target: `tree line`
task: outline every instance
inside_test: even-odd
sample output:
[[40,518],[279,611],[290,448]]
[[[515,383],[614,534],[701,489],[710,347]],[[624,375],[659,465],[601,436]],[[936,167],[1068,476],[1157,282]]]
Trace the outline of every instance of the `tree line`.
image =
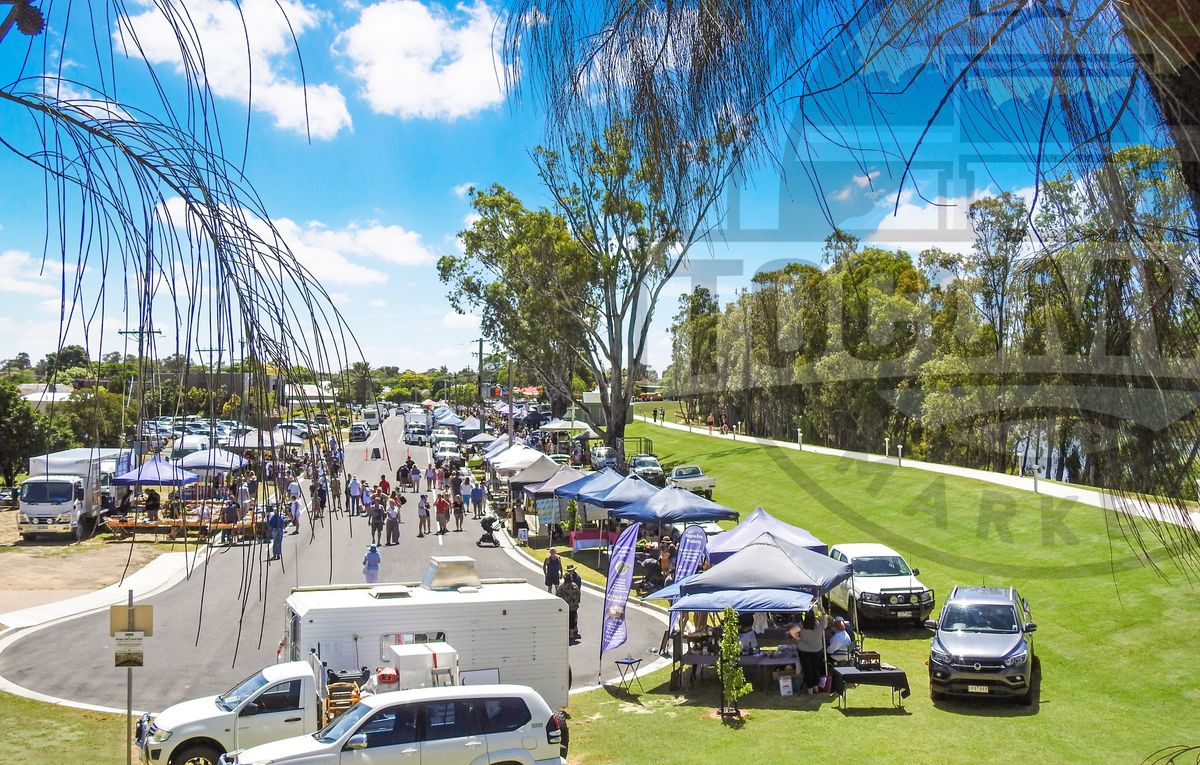
[[[1035,210],[1024,198],[1008,193],[977,199],[968,209],[974,240],[968,253],[931,248],[916,254],[865,244],[837,230],[826,239],[822,264],[797,262],[753,276],[751,288],[723,307],[705,286],[682,296],[671,326],[672,362],[663,377],[668,395],[679,399],[680,416],[700,420],[723,415],[752,434],[848,449],[877,452],[903,445],[905,456],[998,471],[1017,472],[1041,466],[1047,477],[1167,496],[1195,497],[1197,443],[1190,436],[1200,399],[1195,383],[1196,275],[1186,262],[1195,248],[1189,195],[1173,150],[1137,146],[1116,151],[1109,165],[1127,209],[1115,212],[1070,178],[1045,183]],[[1124,222],[1132,216],[1141,234],[1132,237]]]

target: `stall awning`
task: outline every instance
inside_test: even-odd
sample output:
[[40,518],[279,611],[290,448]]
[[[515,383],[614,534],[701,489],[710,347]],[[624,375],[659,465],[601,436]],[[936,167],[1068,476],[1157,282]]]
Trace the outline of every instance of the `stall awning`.
[[700,592],[734,589],[812,589],[822,594],[851,576],[850,565],[778,538],[769,532],[761,535],[747,546],[701,573],[681,584],[680,591],[684,595]]
[[647,499],[659,491],[657,487],[643,480],[630,476],[626,476],[611,486],[605,487],[588,487],[579,493],[579,500],[593,506],[611,509],[618,508]]
[[609,511],[610,517],[624,520],[655,524],[670,523],[680,523],[723,520],[736,520],[738,516],[736,511],[707,499],[687,490],[676,487],[667,487],[644,499]]
[[196,481],[200,478],[195,474],[182,469],[175,466],[157,456],[137,468],[126,473],[114,477],[111,482],[115,485],[164,485],[178,486]]
[[509,480],[513,486],[543,482],[555,474],[561,466],[543,455],[517,473]]
[[524,487],[525,493],[535,497],[550,497],[554,495],[555,490],[586,476],[585,473],[571,466],[561,465],[551,477],[543,482],[530,484]]
[[579,500],[581,492],[588,490],[598,490],[605,487],[611,487],[623,480],[623,476],[611,468],[605,468],[596,472],[587,474],[582,478],[557,488],[553,493],[558,497],[569,500]]
[[682,596],[669,607],[672,612],[720,612],[729,606],[739,613],[768,612],[806,612],[813,607],[814,597],[810,594],[796,590],[762,589],[753,590],[722,590]]
[[805,529],[791,525],[772,516],[759,506],[739,524],[732,529],[712,537],[709,541],[708,551],[711,559],[715,562],[721,560],[744,547],[768,531],[777,538],[823,554],[828,552],[827,546]]

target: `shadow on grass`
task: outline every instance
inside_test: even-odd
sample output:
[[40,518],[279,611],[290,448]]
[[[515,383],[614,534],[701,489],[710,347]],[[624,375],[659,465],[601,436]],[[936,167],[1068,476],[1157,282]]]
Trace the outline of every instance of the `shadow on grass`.
[[1042,675],[1040,663],[1035,667],[1032,680],[1033,700],[1030,705],[1023,705],[1011,698],[995,698],[945,697],[932,703],[940,711],[966,716],[995,717],[1011,718],[1036,716],[1040,711],[1040,707],[1043,703],[1040,697]]

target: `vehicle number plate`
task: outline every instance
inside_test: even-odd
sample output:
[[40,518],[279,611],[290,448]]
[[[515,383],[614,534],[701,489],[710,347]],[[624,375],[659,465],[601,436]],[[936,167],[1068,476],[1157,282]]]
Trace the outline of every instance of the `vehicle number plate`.
[[988,693],[988,687],[983,685],[968,685],[967,689],[969,693]]
[[912,611],[897,611],[896,616],[900,618],[908,618],[912,617]]
[[44,518],[40,518],[39,520],[38,518],[38,524],[42,525],[46,525],[48,523],[48,519]]

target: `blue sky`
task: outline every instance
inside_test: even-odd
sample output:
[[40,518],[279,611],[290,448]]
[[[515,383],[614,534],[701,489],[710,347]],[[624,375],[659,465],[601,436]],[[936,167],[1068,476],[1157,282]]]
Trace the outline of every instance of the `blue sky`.
[[[290,245],[331,294],[372,364],[417,368],[470,365],[478,323],[452,313],[433,266],[439,255],[456,251],[455,237],[470,211],[463,191],[468,184],[502,183],[533,206],[548,203],[526,154],[542,133],[543,115],[505,94],[490,43],[500,9],[487,3],[451,4],[405,0],[329,3],[284,2],[305,63],[310,141],[304,136],[304,100],[295,53],[275,0],[242,0],[251,33],[250,52],[229,0],[192,0],[186,4],[201,32],[228,146],[238,155],[246,116],[247,82],[254,83],[246,171]],[[924,198],[899,184],[899,168],[868,153],[855,159],[815,139],[782,153],[782,165],[757,171],[740,188],[718,239],[694,252],[694,266],[667,289],[657,311],[648,362],[661,371],[670,360],[666,328],[680,293],[690,288],[692,275],[716,284],[724,301],[764,265],[797,258],[816,261],[829,225],[802,162],[815,156],[822,179],[821,192],[834,217],[863,238],[916,251],[933,242],[950,249],[969,246],[966,207],[974,197],[1003,188],[1027,191],[1033,180],[1020,162],[981,170],[978,141],[965,140],[961,124],[945,118],[930,135],[917,180]],[[36,360],[56,346],[60,332],[58,288],[61,273],[41,265],[46,223],[28,207],[43,194],[40,176],[21,160],[0,153],[0,356],[26,351]],[[177,48],[143,0],[128,3],[139,38],[168,90],[180,87]],[[0,70],[6,83],[16,76],[27,42],[11,34],[0,49]],[[128,60],[116,60],[125,99],[138,104],[147,95],[144,79]],[[116,320],[101,331],[94,324],[85,337],[90,348],[120,349]],[[70,39],[67,71],[78,80],[92,82],[97,74]],[[31,139],[30,127],[2,111],[5,135]],[[71,320],[64,337],[69,343],[85,340],[79,319]],[[52,52],[63,46],[53,15],[48,39]],[[899,126],[900,142],[913,139],[920,122]],[[168,328],[158,351],[165,356],[174,341]]]

